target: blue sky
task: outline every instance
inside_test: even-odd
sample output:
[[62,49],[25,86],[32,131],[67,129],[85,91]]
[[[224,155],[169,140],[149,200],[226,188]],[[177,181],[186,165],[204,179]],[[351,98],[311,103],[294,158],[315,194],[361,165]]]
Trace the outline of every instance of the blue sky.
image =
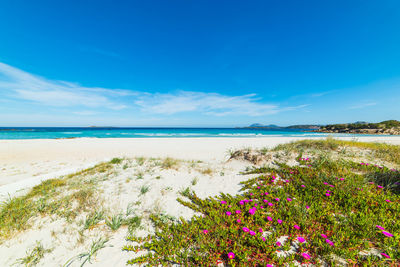
[[288,125],[292,124],[353,122],[358,120],[375,121],[400,118],[400,1],[394,1],[193,1],[188,0],[176,1],[43,1],[3,0],[0,6],[0,126],[87,126],[91,125],[124,126],[242,126],[254,123]]

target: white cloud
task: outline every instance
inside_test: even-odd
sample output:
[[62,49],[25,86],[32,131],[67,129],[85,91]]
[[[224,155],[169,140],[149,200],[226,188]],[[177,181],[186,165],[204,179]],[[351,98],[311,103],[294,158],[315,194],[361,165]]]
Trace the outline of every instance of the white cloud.
[[0,88],[3,92],[8,92],[8,95],[14,98],[32,101],[44,105],[61,107],[74,106],[80,106],[93,108],[100,107],[117,110],[125,108],[126,106],[110,99],[113,96],[122,96],[128,94],[128,91],[118,90],[113,90],[102,88],[93,88],[80,86],[79,84],[61,81],[52,81],[23,71],[0,62]]
[[[231,96],[214,93],[197,92],[187,91],[179,91],[172,93],[153,93],[125,90],[90,87],[84,87],[78,84],[64,81],[56,81],[37,76],[2,63],[0,63],[0,96],[19,101],[23,100],[33,102],[44,106],[61,107],[73,107],[72,113],[76,115],[87,115],[91,114],[89,109],[98,108],[103,108],[115,110],[120,110],[128,107],[138,108],[144,113],[171,115],[181,113],[199,113],[204,115],[219,116],[261,116],[275,114],[280,112],[294,110],[304,107],[305,105],[290,107],[283,107],[277,104],[264,103],[254,94],[235,96]],[[136,117],[140,113],[134,113]],[[127,117],[127,112],[123,114]]]
[[275,114],[281,111],[295,108],[296,107],[282,108],[275,104],[268,104],[259,102],[259,99],[253,94],[238,96],[230,96],[214,93],[210,93],[183,91],[179,91],[175,93],[163,94],[144,94],[138,97],[135,104],[141,107],[142,110],[146,112],[160,114],[169,114],[169,115],[182,112],[200,112],[204,114],[216,116],[237,115],[258,116]]
[[370,102],[368,103],[363,103],[359,104],[349,107],[349,109],[360,109],[365,108],[370,106],[374,106],[378,104],[374,102]]

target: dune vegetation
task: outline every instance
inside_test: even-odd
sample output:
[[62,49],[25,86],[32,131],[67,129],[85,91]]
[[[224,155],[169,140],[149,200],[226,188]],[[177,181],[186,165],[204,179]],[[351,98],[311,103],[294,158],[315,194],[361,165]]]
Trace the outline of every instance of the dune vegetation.
[[281,145],[271,150],[257,151],[261,155],[279,152],[296,153],[296,164],[290,166],[284,163],[275,162],[272,166],[256,167],[246,170],[247,174],[251,173],[259,175],[242,183],[242,194],[232,195],[224,194],[204,199],[199,198],[194,191],[184,193],[185,198],[177,199],[181,204],[196,211],[197,215],[190,220],[164,220],[154,214],[151,218],[156,229],[155,233],[143,238],[133,236],[128,238],[132,243],[125,246],[123,250],[138,252],[148,252],[129,260],[129,264],[146,263],[152,265],[167,265],[175,263],[183,265],[208,266],[221,263],[234,266],[279,266],[296,263],[340,265],[373,265],[398,266],[400,262],[400,174],[398,170],[357,160],[355,152],[367,151],[374,161],[381,161],[399,166],[400,150],[398,146],[379,144],[371,144],[329,139],[322,141],[302,141]]

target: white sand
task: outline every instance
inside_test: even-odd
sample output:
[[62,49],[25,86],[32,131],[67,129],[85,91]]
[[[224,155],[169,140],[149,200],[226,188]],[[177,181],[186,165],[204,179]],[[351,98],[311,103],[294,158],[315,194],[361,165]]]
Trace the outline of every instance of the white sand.
[[[151,157],[169,157],[187,160],[202,160],[201,165],[193,169],[187,163],[178,170],[167,170],[155,169],[152,175],[145,175],[144,179],[127,182],[127,178],[139,170],[140,166],[135,165],[102,183],[104,202],[109,210],[123,211],[129,203],[140,199],[142,203],[136,211],[143,215],[157,205],[166,213],[177,217],[182,216],[188,218],[194,213],[177,203],[178,191],[189,186],[201,197],[216,195],[220,192],[236,194],[240,187],[238,183],[249,178],[248,176],[238,175],[249,163],[239,162],[226,162],[230,149],[271,147],[283,143],[304,138],[278,137],[261,137],[259,138],[201,138],[93,139],[31,140],[0,140],[0,201],[8,195],[12,196],[24,193],[28,189],[46,179],[53,178],[95,165],[97,163],[117,157],[133,158],[138,156]],[[111,238],[108,244],[113,246],[100,250],[94,262],[94,266],[125,266],[126,261],[134,256],[134,253],[121,252],[122,246],[126,244],[126,228],[113,232],[105,227],[87,231],[85,243],[77,244],[78,226],[59,219],[42,218],[36,221],[33,228],[0,245],[0,266],[9,266],[17,259],[25,256],[27,251],[34,246],[36,241],[41,241],[45,248],[53,248],[52,252],[47,254],[38,266],[61,266],[69,259],[88,249],[92,241],[106,232]],[[400,145],[400,136],[392,137],[377,136],[375,137],[359,137],[358,141],[383,142]],[[146,195],[140,196],[138,188],[144,185],[149,185],[151,189]],[[201,174],[198,168],[209,168],[215,171],[210,175]],[[199,177],[199,182],[194,187],[190,184],[194,177]],[[155,175],[162,175],[162,180],[155,179]],[[70,266],[79,266],[79,261]],[[349,137],[340,139],[354,140]]]

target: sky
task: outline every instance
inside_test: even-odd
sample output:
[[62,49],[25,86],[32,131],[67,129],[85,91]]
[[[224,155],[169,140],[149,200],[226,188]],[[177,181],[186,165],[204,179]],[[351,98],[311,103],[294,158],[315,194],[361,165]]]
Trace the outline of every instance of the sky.
[[62,126],[201,127],[226,127],[245,126],[254,123],[286,125],[301,124],[321,124],[366,121],[374,122],[400,118],[400,0],[306,1],[267,1],[149,0],[145,1],[61,0],[2,0],[0,4],[0,127]]

